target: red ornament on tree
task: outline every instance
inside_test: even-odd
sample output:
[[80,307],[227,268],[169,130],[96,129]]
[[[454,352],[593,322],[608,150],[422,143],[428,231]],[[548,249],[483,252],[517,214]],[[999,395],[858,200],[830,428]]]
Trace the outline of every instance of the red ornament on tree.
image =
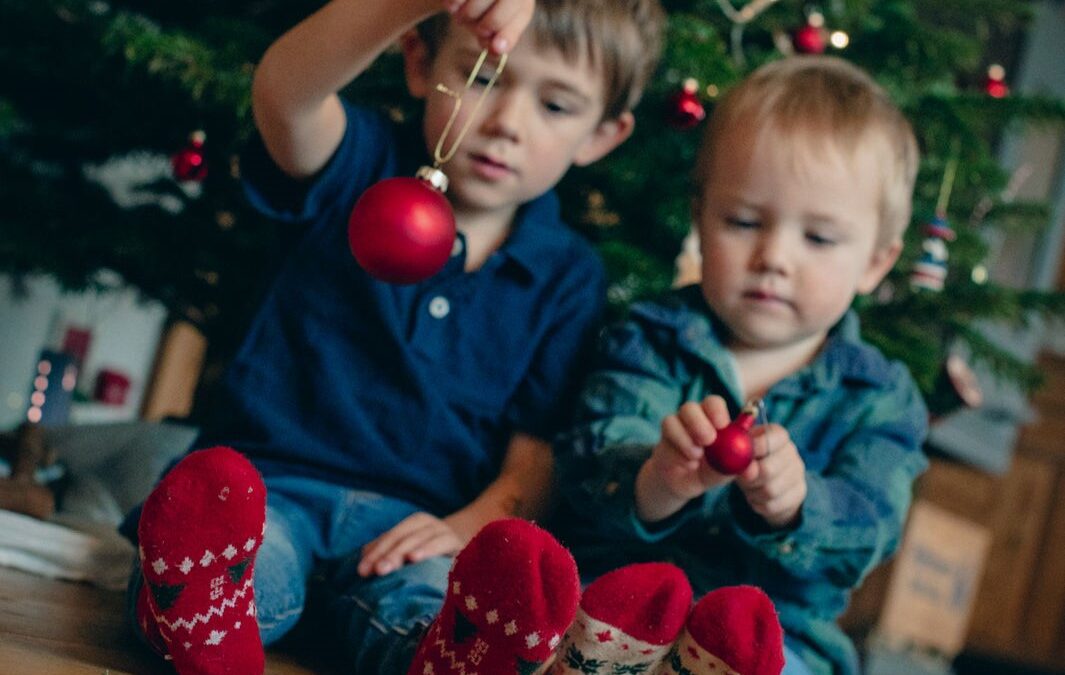
[[739,416],[723,429],[718,430],[716,440],[705,448],[704,456],[710,467],[721,474],[734,475],[743,472],[753,460],[753,441],[749,433],[755,422],[758,409],[757,404],[749,404],[744,407]]
[[358,199],[349,217],[348,238],[351,251],[358,263],[372,276],[382,281],[399,284],[416,283],[434,275],[445,265],[451,253],[456,233],[456,225],[451,205],[443,194],[447,186],[447,177],[438,169],[424,166],[417,173],[417,177],[396,177],[381,181],[372,186]]
[[821,54],[825,52],[827,45],[827,39],[823,15],[818,12],[813,12],[808,16],[806,24],[795,30],[792,36],[792,43],[795,51],[801,54]]
[[1005,98],[1009,93],[1009,88],[1005,81],[1005,71],[1004,67],[998,64],[992,64],[988,69],[984,84],[984,89],[987,94],[994,98]]
[[692,78],[688,78],[684,82],[681,90],[673,94],[667,99],[666,122],[672,127],[679,130],[688,130],[698,125],[706,116],[706,111],[698,95],[698,82]]
[[182,182],[203,182],[207,175],[207,166],[203,150],[206,136],[202,130],[198,130],[191,133],[189,137],[189,144],[173,155],[171,159],[172,170],[175,179]]

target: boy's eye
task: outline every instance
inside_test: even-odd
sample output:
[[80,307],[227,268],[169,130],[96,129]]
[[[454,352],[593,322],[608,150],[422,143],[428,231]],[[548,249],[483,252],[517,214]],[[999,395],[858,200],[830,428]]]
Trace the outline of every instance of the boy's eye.
[[545,109],[552,114],[565,114],[569,113],[569,108],[567,106],[555,101],[545,101],[543,104]]
[[480,87],[486,87],[491,80],[491,75],[482,74],[478,74],[474,79],[473,86]]

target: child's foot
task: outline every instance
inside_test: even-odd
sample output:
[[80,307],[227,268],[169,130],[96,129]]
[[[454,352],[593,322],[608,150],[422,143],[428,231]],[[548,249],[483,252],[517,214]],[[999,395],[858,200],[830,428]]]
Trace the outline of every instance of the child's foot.
[[232,449],[219,447],[190,453],[162,479],[145,502],[138,529],[143,584],[137,604],[137,619],[152,646],[162,649],[179,674],[211,675],[225,673],[252,675],[264,672],[264,656],[256,618],[252,579],[255,554],[263,538],[266,490],[258,473],[248,460]]
[[658,674],[665,675],[688,673],[695,675],[779,675],[784,666],[782,630],[771,600],[758,588],[751,586],[732,586],[718,589],[706,594],[693,608],[684,632],[671,650]]
[[661,661],[682,630],[691,608],[692,590],[683,570],[666,563],[631,564],[598,578],[584,591],[576,619],[566,634],[551,673],[555,675],[577,675],[589,673],[651,673]]
[[576,566],[571,555],[547,532],[524,520],[508,519],[493,522],[484,527],[457,556],[449,576],[447,596],[440,612],[420,643],[408,675],[439,675],[480,673],[486,675],[529,675],[540,671],[551,656],[574,617],[580,592]]

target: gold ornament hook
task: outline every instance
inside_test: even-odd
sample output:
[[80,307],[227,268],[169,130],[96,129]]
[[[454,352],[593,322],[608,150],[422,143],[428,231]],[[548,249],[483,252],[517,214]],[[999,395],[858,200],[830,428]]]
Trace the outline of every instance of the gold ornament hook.
[[445,140],[448,136],[461,108],[463,96],[471,89],[487,59],[488,50],[483,50],[480,55],[469,76],[462,91],[458,92],[453,91],[440,82],[436,86],[436,90],[449,96],[454,99],[454,106],[451,114],[443,130],[434,150],[435,167],[437,168],[451,159],[457,151],[458,147],[466,134],[469,130],[478,111],[503,70],[507,61],[507,54],[502,54],[493,74],[485,86],[471,113],[446,154],[441,152]]

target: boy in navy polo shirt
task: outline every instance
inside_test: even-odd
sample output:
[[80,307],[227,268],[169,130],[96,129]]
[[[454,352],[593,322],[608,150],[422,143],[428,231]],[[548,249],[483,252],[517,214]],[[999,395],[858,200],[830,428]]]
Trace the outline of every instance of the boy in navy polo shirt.
[[[552,480],[549,440],[561,419],[582,350],[596,327],[604,297],[604,274],[595,250],[564,226],[552,188],[570,166],[594,163],[624,141],[634,128],[632,110],[656,63],[664,20],[656,0],[542,0],[534,10],[533,0],[333,0],[273,43],[257,69],[253,89],[254,116],[263,141],[242,160],[248,197],[262,212],[304,229],[224,379],[223,400],[197,446],[229,445],[251,460],[265,482],[265,531],[246,532],[261,491],[233,455],[201,450],[177,465],[147,502],[139,521],[141,568],[130,587],[141,632],[183,672],[205,672],[220,663],[243,673],[261,668],[261,645],[282,637],[300,618],[311,573],[326,576],[331,614],[352,663],[360,673],[400,673],[407,668],[424,627],[442,605],[450,560],[485,523],[507,516],[541,517]],[[345,233],[349,214],[360,193],[382,178],[413,175],[439,140],[454,102],[435,85],[460,92],[483,47],[510,59],[479,111],[467,100],[454,128],[475,117],[455,157],[445,166],[459,234],[449,262],[439,274],[414,286],[394,286],[369,278],[350,255]],[[410,92],[426,102],[421,134],[340,99],[337,93],[399,38]],[[217,490],[202,486],[206,476],[228,476]],[[181,467],[203,453],[196,473]],[[228,572],[192,577],[221,564]],[[206,504],[186,497],[203,492]],[[484,90],[479,78],[470,96]]]

